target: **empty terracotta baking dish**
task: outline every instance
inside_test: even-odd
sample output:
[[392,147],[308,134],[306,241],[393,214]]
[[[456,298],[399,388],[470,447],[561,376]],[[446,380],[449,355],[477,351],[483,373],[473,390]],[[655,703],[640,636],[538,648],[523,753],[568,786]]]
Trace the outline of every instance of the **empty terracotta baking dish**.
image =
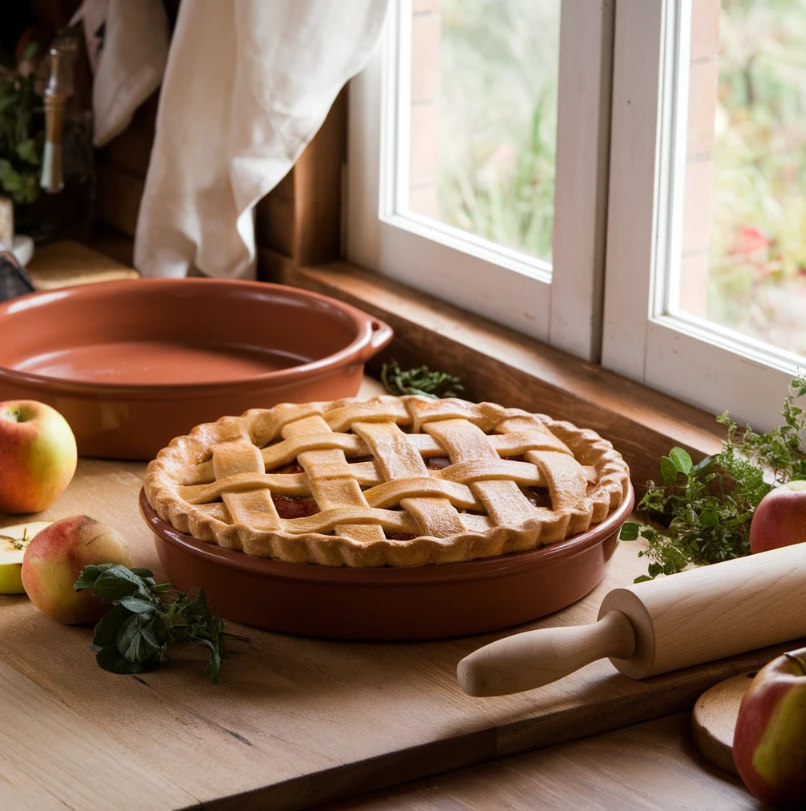
[[0,304],[0,400],[33,399],[50,404],[63,414],[73,428],[81,456],[121,459],[150,459],[174,437],[185,434],[195,425],[215,420],[222,414],[240,414],[250,408],[274,406],[278,403],[332,400],[357,394],[366,362],[392,339],[390,326],[345,303],[301,289],[269,283],[195,278],[191,279],[144,279],[109,282],[30,294]]
[[528,622],[559,610],[582,598],[602,580],[616,546],[620,528],[632,511],[634,496],[631,485],[623,503],[600,523],[581,534],[535,550],[458,563],[405,567],[353,568],[292,563],[255,557],[200,541],[178,531],[156,514],[141,490],[140,510],[155,536],[157,550],[170,581],[182,590],[203,586],[208,604],[228,619],[274,631],[316,637],[361,640],[427,640],[483,633]]

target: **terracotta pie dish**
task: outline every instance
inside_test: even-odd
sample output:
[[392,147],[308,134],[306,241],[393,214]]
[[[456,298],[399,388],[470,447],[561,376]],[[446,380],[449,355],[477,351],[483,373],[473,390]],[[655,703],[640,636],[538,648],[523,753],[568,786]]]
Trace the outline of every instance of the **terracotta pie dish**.
[[170,579],[183,589],[203,586],[212,605],[228,618],[275,631],[332,638],[381,640],[428,639],[480,633],[534,620],[580,599],[601,580],[633,501],[627,465],[612,445],[594,432],[549,417],[491,403],[384,396],[374,398],[278,405],[203,424],[170,442],[148,466],[140,503],[142,514],[156,536],[157,549]]
[[634,501],[631,488],[626,501],[605,520],[587,532],[536,550],[459,563],[410,567],[353,568],[295,564],[247,555],[206,543],[180,532],[158,516],[141,491],[139,508],[155,536],[157,552],[171,582],[183,591],[202,585],[209,605],[230,620],[276,632],[341,640],[414,641],[473,635],[524,624],[559,610],[584,597],[602,580],[617,544],[620,528],[632,511]]
[[286,403],[356,395],[361,383],[365,362],[389,342],[393,333],[386,324],[351,306],[322,295],[287,286],[258,282],[187,278],[116,281],[30,294],[0,304],[0,319],[6,339],[0,343],[0,400],[33,399],[48,403],[64,414],[76,436],[80,456],[149,460],[174,437],[223,414]]

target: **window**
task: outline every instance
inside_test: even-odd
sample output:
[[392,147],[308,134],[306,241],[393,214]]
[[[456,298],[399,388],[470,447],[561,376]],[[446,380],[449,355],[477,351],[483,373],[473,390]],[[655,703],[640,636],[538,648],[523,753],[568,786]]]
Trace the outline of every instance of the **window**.
[[675,2],[620,0],[616,17],[608,242],[602,362],[607,366],[717,414],[725,410],[761,429],[775,425],[787,383],[802,362],[804,330],[784,328],[769,302],[802,290],[798,252],[781,243],[792,199],[800,199],[806,167],[806,133],[799,110],[806,104],[806,66],[796,34],[806,22],[806,5],[800,0],[679,0]]
[[543,0],[399,0],[391,3],[383,41],[369,67],[351,84],[348,204],[348,256],[352,260],[525,333],[592,359],[599,354],[607,128],[612,10],[610,1],[591,11],[587,4]]
[[543,0],[397,0],[391,6],[384,41],[371,66],[351,85],[348,256],[357,262],[713,412],[729,411],[762,430],[776,424],[785,387],[806,353],[806,247],[806,60],[799,45],[806,30],[806,0],[619,0],[618,4]]

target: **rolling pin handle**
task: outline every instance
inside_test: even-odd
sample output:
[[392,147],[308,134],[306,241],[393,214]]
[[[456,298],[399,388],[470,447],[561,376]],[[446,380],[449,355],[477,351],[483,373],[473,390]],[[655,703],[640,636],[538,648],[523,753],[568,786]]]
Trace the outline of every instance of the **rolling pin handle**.
[[609,612],[596,623],[584,626],[547,628],[517,634],[499,640],[477,650],[460,661],[457,670],[457,678],[464,692],[472,696],[483,697],[517,693],[551,683],[600,658],[609,657],[628,659],[634,654],[636,642],[634,629],[628,617],[619,610]]

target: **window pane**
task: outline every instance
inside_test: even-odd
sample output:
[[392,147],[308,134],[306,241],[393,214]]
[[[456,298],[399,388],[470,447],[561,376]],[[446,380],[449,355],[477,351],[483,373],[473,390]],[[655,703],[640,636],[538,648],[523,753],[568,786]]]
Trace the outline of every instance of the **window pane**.
[[721,0],[694,0],[691,17],[690,54],[680,74],[688,73],[687,117],[679,288],[671,291],[671,308],[729,328],[783,350],[806,355],[806,95],[806,0]]
[[560,14],[560,0],[414,0],[411,33],[411,80],[407,177],[398,177],[398,186],[407,192],[408,210],[497,244],[550,261],[553,222]]

